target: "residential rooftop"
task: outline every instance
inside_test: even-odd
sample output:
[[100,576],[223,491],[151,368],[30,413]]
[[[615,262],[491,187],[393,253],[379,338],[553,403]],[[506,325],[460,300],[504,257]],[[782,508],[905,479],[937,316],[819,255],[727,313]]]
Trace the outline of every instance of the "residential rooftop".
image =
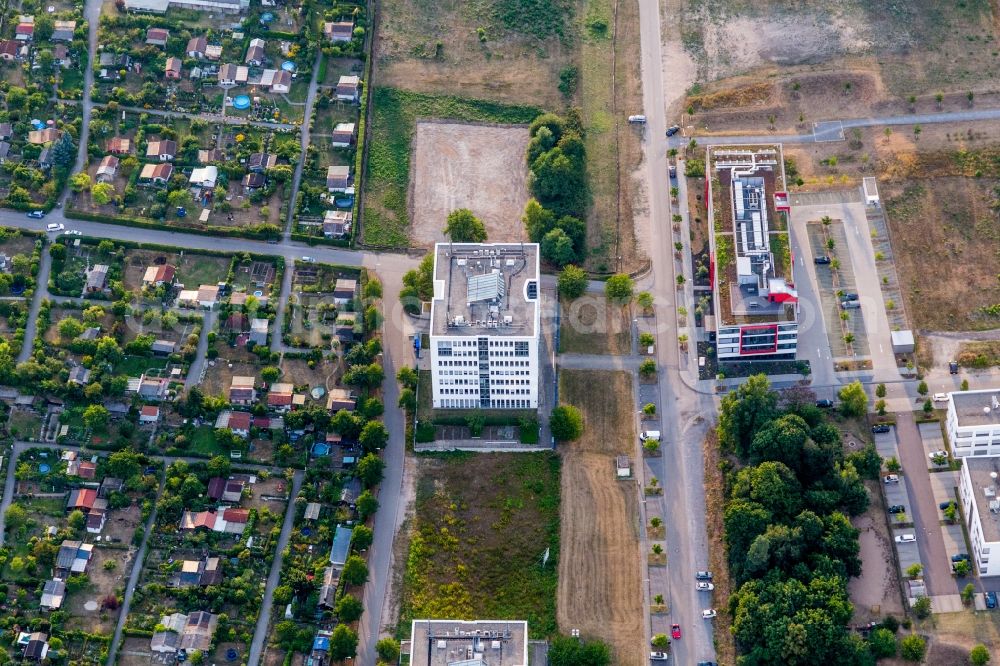
[[[996,473],[1000,478],[1000,457],[974,456],[963,458],[963,464],[968,467],[976,510],[978,512],[982,529],[983,542],[995,542],[1000,541],[1000,483],[990,475]],[[990,503],[994,504],[992,511]]]
[[435,245],[434,288],[431,315],[431,334],[437,336],[517,336],[534,337],[539,329],[539,245],[530,243],[489,244],[467,243],[439,243]]
[[1000,388],[994,389],[954,392],[949,394],[953,404],[959,427],[994,426],[1000,426]]
[[716,147],[709,150],[710,175],[713,179],[712,202],[714,221],[712,232],[714,239],[718,298],[715,307],[719,321],[725,325],[786,322],[796,320],[795,305],[797,301],[787,225],[776,207],[775,194],[784,191],[783,159],[780,145],[754,148]]
[[453,666],[457,664],[477,664],[493,666],[528,666],[528,630],[526,621],[509,621],[487,620],[470,621],[448,620],[413,620],[411,627],[411,645],[410,666]]

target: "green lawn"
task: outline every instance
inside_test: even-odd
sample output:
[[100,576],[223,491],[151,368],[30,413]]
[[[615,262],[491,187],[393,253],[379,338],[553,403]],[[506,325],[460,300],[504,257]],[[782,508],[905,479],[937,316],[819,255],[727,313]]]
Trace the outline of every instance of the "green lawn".
[[164,358],[158,358],[138,356],[127,356],[115,367],[114,374],[124,374],[133,377],[137,377],[151,369],[163,369],[166,365],[168,361]]
[[196,288],[203,283],[213,285],[220,281],[226,280],[231,260],[227,258],[193,254],[186,254],[177,261],[177,269],[178,279],[184,283],[187,288]]
[[372,245],[392,247],[404,247],[408,245],[407,191],[410,177],[409,172],[411,145],[417,118],[438,118],[462,121],[513,124],[528,124],[542,111],[536,107],[524,106],[510,106],[488,101],[429,95],[389,88],[375,88],[372,93],[373,115],[370,137],[368,167],[365,180],[365,211],[363,225],[364,242]]
[[18,410],[12,412],[7,426],[10,433],[17,438],[38,437],[41,424],[40,418],[34,414],[29,412]]
[[191,434],[189,451],[194,455],[202,455],[207,457],[211,457],[217,455],[222,455],[228,458],[230,451],[221,448],[215,437],[214,426],[210,425],[205,425],[195,429]]

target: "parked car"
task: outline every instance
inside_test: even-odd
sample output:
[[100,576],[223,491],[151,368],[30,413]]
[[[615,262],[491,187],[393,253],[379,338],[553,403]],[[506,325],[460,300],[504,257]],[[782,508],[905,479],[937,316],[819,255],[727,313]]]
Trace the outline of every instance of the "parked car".
[[315,258],[308,256],[305,255],[301,257],[301,261],[308,263],[315,263]]
[[936,450],[928,454],[928,457],[933,460],[934,458],[943,457],[947,457],[947,450]]
[[64,230],[64,225],[60,223],[51,223],[46,226],[47,232],[58,232]]
[[958,374],[959,370],[959,366],[957,362],[951,361],[953,362],[949,362],[949,368],[950,374]]
[[63,233],[66,235],[81,236],[82,232],[78,230],[67,230]]
[[714,619],[717,615],[717,611],[714,609],[704,609],[702,612],[703,619]]
[[814,257],[814,263],[818,265],[825,265],[831,263],[831,257],[824,255]]
[[650,661],[667,661],[668,657],[666,653],[662,652],[657,652],[653,651],[655,652],[650,652]]
[[706,661],[702,661],[697,663],[697,666],[717,666],[717,662]]
[[997,597],[996,592],[990,591],[986,593],[985,598],[986,607],[989,609],[995,609],[997,606]]
[[959,553],[951,557],[951,561],[954,563],[961,561],[968,561],[971,559],[967,553]]
[[840,304],[841,309],[860,309],[861,305],[858,301],[843,300]]
[[933,402],[948,402],[948,395],[944,393],[935,393],[933,396]]
[[640,432],[639,437],[640,441],[644,442],[649,441],[660,441],[661,437],[661,432],[654,430]]
[[888,507],[888,513],[893,514],[905,513],[905,505],[892,505]]
[[889,474],[884,476],[884,483],[888,484],[899,483],[899,476],[896,474]]
[[666,130],[666,136],[671,137],[678,133],[680,129],[679,125],[673,125]]
[[886,433],[890,432],[891,428],[888,424],[879,424],[872,427],[872,433],[879,434]]
[[902,534],[895,537],[896,543],[910,543],[915,542],[916,538],[915,539],[915,534],[910,533],[908,534]]
[[859,295],[856,293],[845,293],[843,297],[845,301],[856,301],[859,299]]
[[943,502],[939,504],[939,509],[943,511],[948,509],[951,505],[955,503],[954,499],[949,501]]
[[834,401],[827,399],[816,400],[816,406],[822,408],[832,408],[834,405]]
[[645,115],[632,115],[628,117],[628,123],[642,124],[646,123],[647,119]]
[[709,571],[696,571],[696,580],[711,581],[713,577],[712,573]]
[[677,173],[676,166],[674,165],[670,165],[668,171],[670,180],[671,179],[676,179]]
[[671,625],[671,637],[675,640],[679,640],[681,637],[681,632],[680,625],[675,623]]
[[696,589],[700,591],[709,591],[714,590],[714,584],[709,582],[696,582]]
[[45,212],[41,210],[35,210],[27,213],[27,217],[35,219],[41,219],[45,217]]

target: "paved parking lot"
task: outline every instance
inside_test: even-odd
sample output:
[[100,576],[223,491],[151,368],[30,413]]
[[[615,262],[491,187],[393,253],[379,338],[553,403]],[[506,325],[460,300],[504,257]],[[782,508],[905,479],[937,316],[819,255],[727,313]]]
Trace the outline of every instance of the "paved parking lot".
[[930,474],[930,480],[936,506],[945,501],[957,501],[956,494],[956,490],[959,480],[959,471],[946,471]]
[[937,467],[930,458],[930,453],[946,449],[944,438],[939,423],[935,422],[931,423],[922,423],[918,424],[918,429],[924,448],[925,455],[927,455],[927,462],[929,469],[933,469]]
[[892,427],[888,433],[873,433],[874,442],[878,453],[884,458],[888,459],[895,456],[899,460],[896,432]]
[[894,514],[891,516],[893,525],[899,522],[913,523],[910,499],[904,482],[896,483],[884,484],[885,488],[885,495],[887,506],[900,505],[904,506],[905,510],[904,514]]
[[[905,571],[911,566],[916,563],[922,564],[917,543],[915,541],[907,543],[895,543],[899,559],[900,569],[900,575],[905,577]],[[892,534],[894,541],[896,537],[905,534],[915,534],[914,528],[910,527],[911,528],[893,529]]]

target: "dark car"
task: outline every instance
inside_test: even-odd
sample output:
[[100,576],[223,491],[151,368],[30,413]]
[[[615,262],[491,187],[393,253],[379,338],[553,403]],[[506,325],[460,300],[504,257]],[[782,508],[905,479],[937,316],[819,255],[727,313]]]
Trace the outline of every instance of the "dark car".
[[888,433],[891,429],[889,425],[885,424],[879,424],[871,427],[872,433],[878,434],[881,433]]
[[856,293],[845,293],[843,297],[845,301],[856,301],[859,299],[859,295]]
[[813,263],[823,265],[832,263],[830,257],[825,255],[821,256],[816,256]]
[[959,367],[957,362],[951,361],[949,365],[950,374],[958,374],[959,370]]
[[702,662],[698,662],[697,666],[717,666],[717,662],[705,661],[700,661]]
[[968,561],[970,558],[967,553],[960,553],[952,556],[951,561],[955,563],[961,561]]
[[666,136],[671,137],[679,132],[680,128],[678,125],[673,125],[666,130]]
[[676,179],[677,172],[676,167],[675,165],[670,165],[669,168],[669,178],[672,179]]
[[833,401],[828,399],[822,399],[816,401],[816,406],[822,408],[832,408],[834,405]]
[[985,597],[986,607],[990,609],[993,609],[997,607],[997,596],[995,592],[991,591],[986,593]]
[[950,500],[950,501],[943,502],[939,504],[939,509],[943,511],[948,509],[954,502],[954,500]]
[[712,573],[709,571],[696,571],[696,580],[704,580],[711,581],[713,577]]
[[905,505],[892,505],[888,507],[888,512],[891,514],[897,514],[905,512]]

